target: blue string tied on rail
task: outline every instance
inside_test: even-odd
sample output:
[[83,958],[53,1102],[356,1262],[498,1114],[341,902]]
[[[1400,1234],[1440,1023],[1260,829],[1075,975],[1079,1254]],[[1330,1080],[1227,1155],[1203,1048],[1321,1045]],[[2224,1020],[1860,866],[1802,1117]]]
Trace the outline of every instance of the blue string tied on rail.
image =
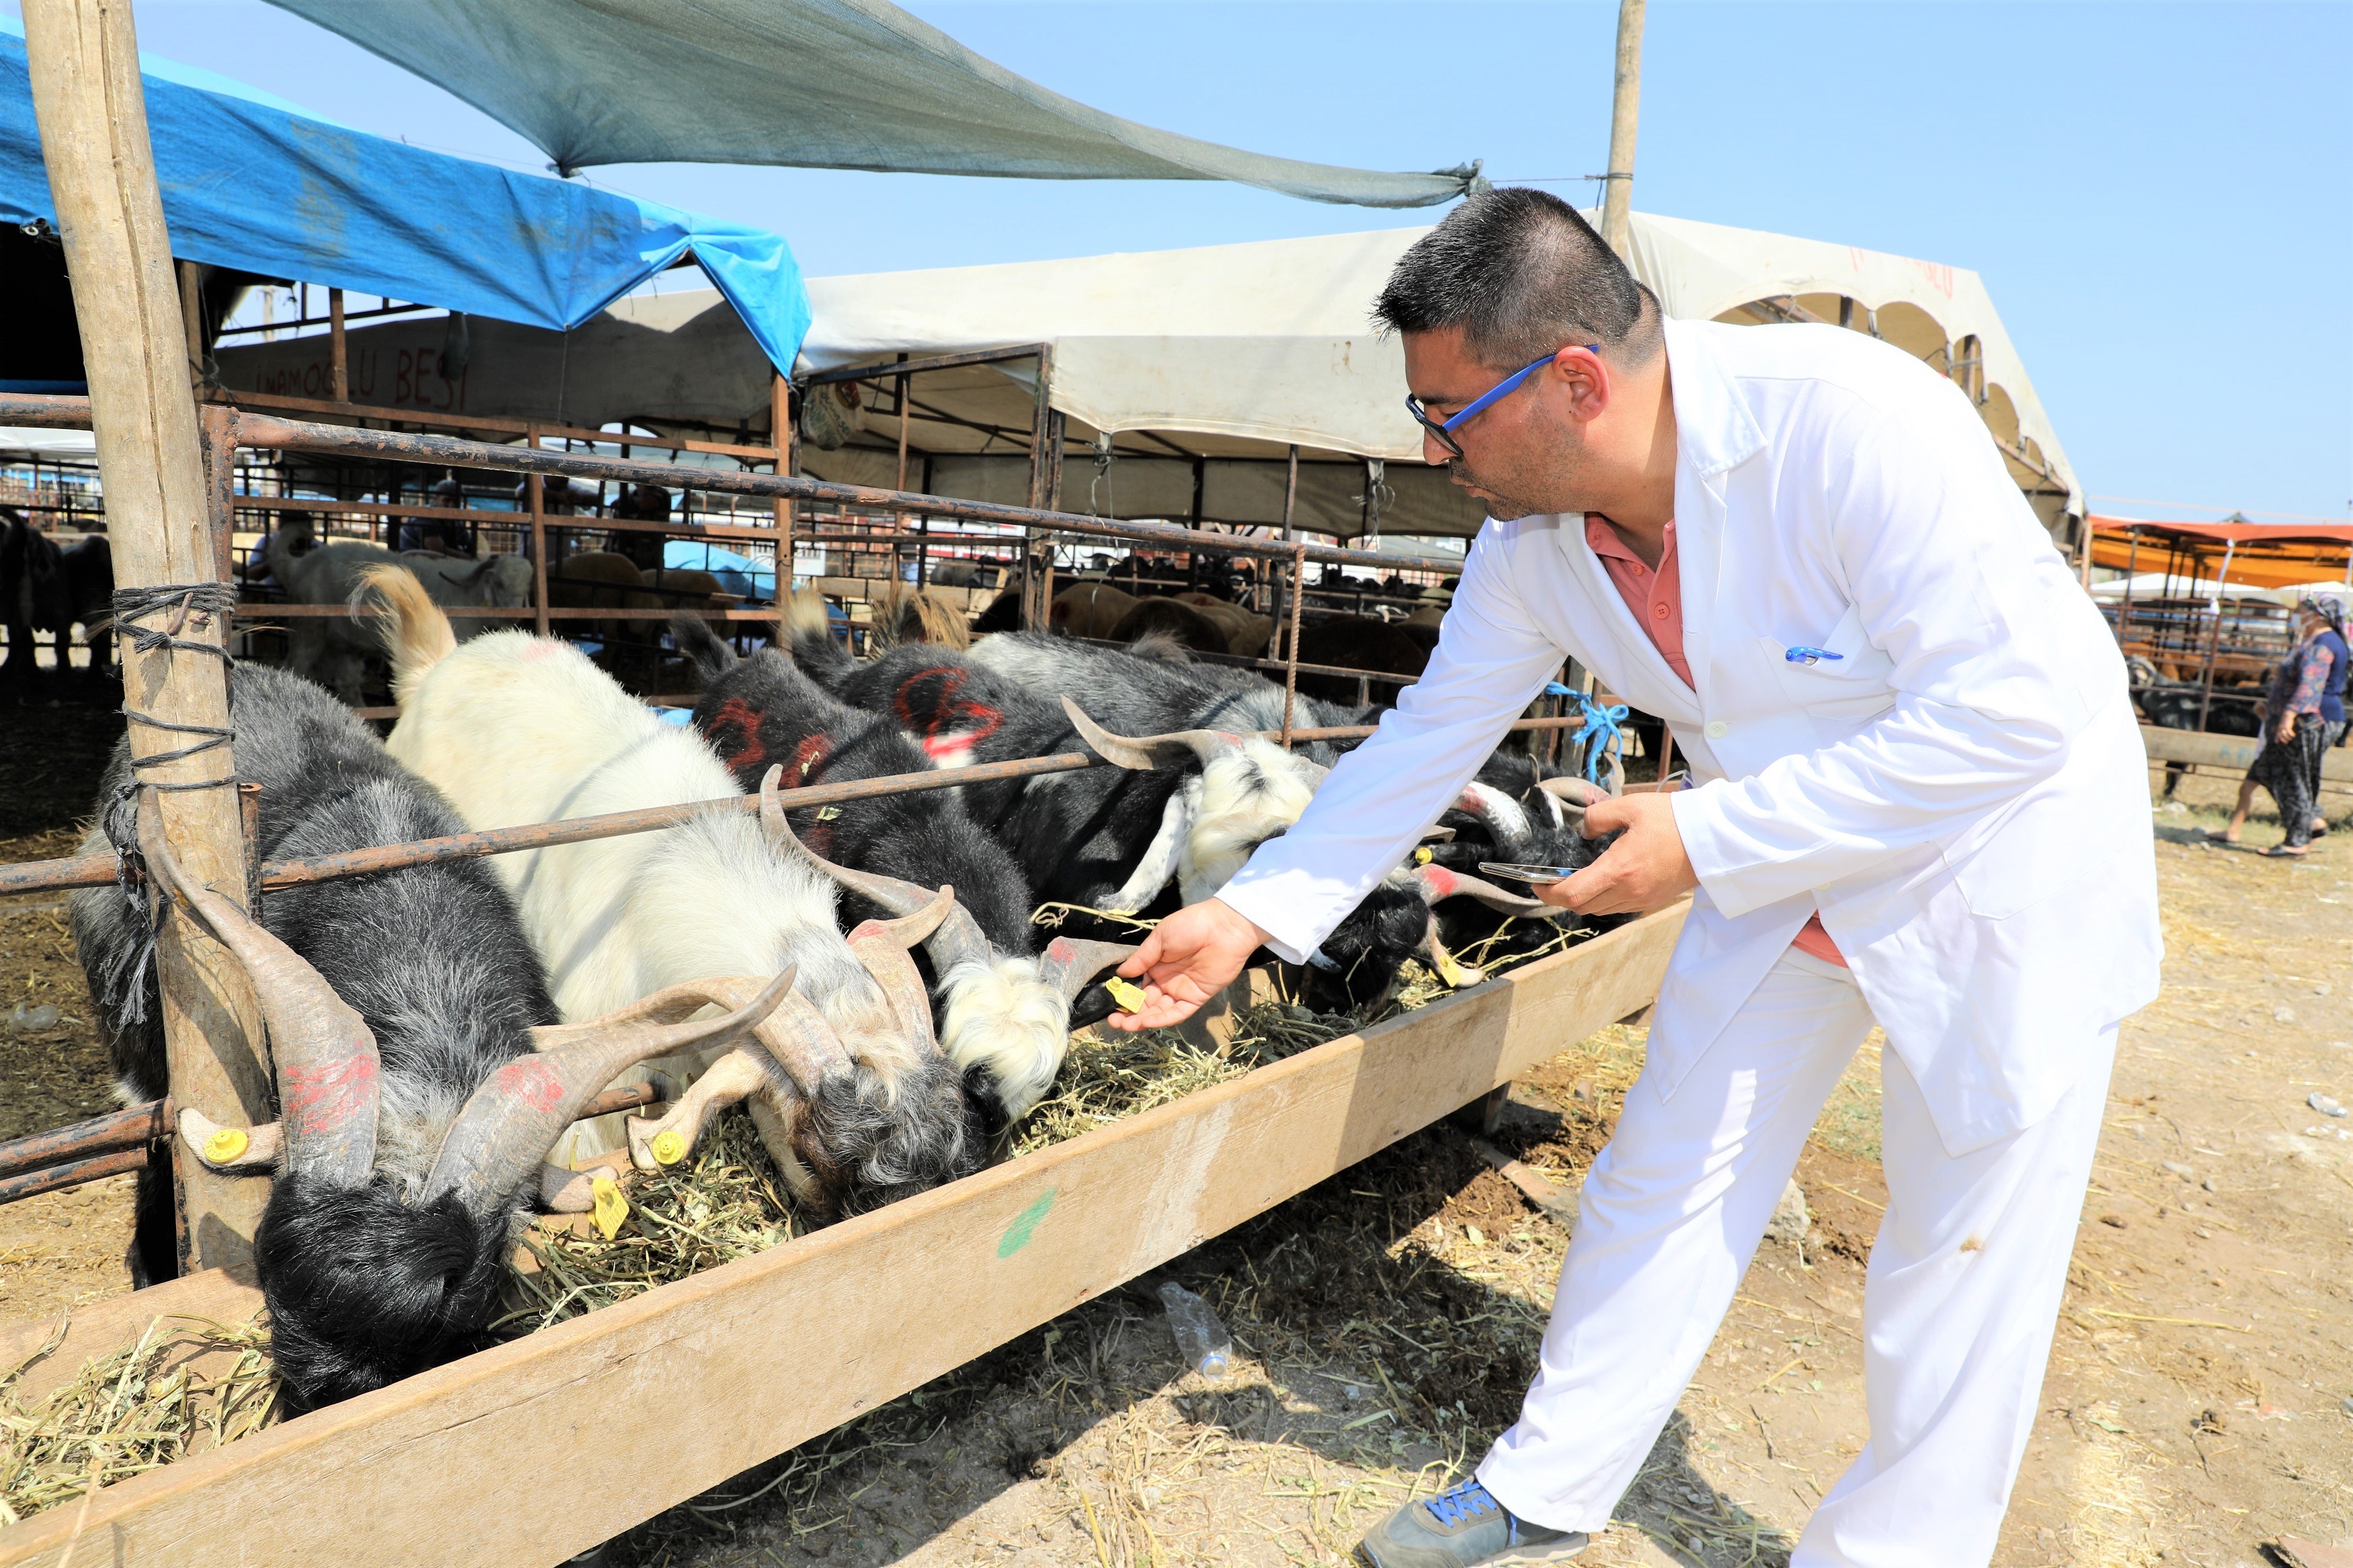
[[1571,744],[1581,749],[1583,775],[1588,782],[1599,784],[1604,761],[1622,749],[1621,725],[1629,716],[1630,710],[1625,703],[1600,704],[1588,693],[1553,680],[1546,686],[1544,695],[1575,699],[1583,720],[1582,726],[1569,735]]

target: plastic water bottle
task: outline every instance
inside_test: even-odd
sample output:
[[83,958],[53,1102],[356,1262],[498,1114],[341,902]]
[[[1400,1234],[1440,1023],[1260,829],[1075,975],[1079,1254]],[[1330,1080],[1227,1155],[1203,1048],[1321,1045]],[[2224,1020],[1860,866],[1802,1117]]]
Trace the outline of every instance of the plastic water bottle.
[[1208,1377],[1225,1377],[1231,1364],[1231,1342],[1229,1333],[1204,1299],[1172,1280],[1162,1284],[1158,1289],[1180,1356],[1192,1369]]

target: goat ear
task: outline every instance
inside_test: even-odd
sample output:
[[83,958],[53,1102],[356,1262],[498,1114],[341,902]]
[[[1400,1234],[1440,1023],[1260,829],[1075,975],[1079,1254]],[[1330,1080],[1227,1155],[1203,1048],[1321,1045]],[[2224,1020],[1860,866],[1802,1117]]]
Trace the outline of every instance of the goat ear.
[[374,1170],[382,1071],[376,1044],[362,1016],[342,1000],[317,970],[233,904],[185,874],[164,838],[153,793],[142,789],[137,808],[137,839],[144,860],[163,891],[237,958],[252,985],[267,1026],[280,1097],[287,1169],[344,1186],[364,1185]]
[[712,983],[691,983],[669,988],[615,1014],[587,1023],[533,1029],[534,1051],[509,1062],[475,1089],[445,1139],[421,1195],[426,1205],[450,1193],[471,1213],[489,1215],[523,1186],[580,1110],[622,1070],[651,1058],[733,1045],[766,1019],[790,991],[795,972],[788,966],[741,1007],[719,1018],[680,1023],[660,1022],[695,1013],[712,1000]]

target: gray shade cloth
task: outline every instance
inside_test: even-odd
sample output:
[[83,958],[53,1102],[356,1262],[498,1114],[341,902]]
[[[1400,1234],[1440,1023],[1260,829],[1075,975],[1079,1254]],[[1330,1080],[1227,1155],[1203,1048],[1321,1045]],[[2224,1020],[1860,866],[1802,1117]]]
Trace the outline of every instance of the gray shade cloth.
[[1439,205],[1482,184],[1475,165],[1427,174],[1377,173],[1265,156],[1139,125],[1064,98],[997,66],[885,0],[272,0],[452,92],[534,142],[565,173],[586,166],[645,162],[730,163],[1024,178],[1227,180],[1321,202],[1385,207]]

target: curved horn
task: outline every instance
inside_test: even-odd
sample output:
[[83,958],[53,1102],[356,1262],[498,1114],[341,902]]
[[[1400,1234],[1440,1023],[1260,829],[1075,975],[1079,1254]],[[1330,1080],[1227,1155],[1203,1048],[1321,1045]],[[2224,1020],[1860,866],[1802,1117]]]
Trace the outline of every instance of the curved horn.
[[1040,977],[1061,993],[1067,1000],[1073,1000],[1104,969],[1120,963],[1139,950],[1135,945],[1058,937],[1049,943],[1039,960]]
[[1601,803],[1611,797],[1605,787],[1572,774],[1564,774],[1541,780],[1537,788],[1568,805],[1581,807]]
[[1092,721],[1070,696],[1060,699],[1064,711],[1088,746],[1114,765],[1135,771],[1151,771],[1181,763],[1189,757],[1205,763],[1241,742],[1239,736],[1209,729],[1197,729],[1141,737],[1124,737],[1113,734]]
[[929,999],[921,976],[907,950],[933,933],[954,905],[954,887],[944,885],[930,905],[915,913],[887,921],[867,920],[852,930],[847,940],[851,952],[881,987],[903,1032],[927,1048],[934,1043]]
[[[839,885],[902,918],[928,910],[937,898],[934,890],[897,878],[839,866],[810,849],[795,836],[776,795],[782,766],[772,765],[760,783],[761,821],[772,845],[792,847]],[[934,931],[923,942],[942,978],[956,964],[967,961],[988,963],[997,955],[970,910],[951,902]]]
[[507,1201],[533,1174],[579,1110],[621,1071],[650,1058],[732,1044],[767,1018],[791,989],[795,972],[788,966],[739,1009],[719,1017],[683,1023],[659,1022],[698,1011],[713,998],[702,982],[673,986],[603,1018],[575,1025],[533,1028],[534,1051],[508,1062],[474,1090],[446,1137],[422,1193],[425,1204],[453,1192],[471,1213],[485,1214]]
[[1481,820],[1499,841],[1517,854],[1534,842],[1535,830],[1525,808],[1513,797],[1492,786],[1474,781],[1467,784],[1453,807]]
[[164,840],[152,792],[142,792],[137,812],[137,837],[142,856],[165,893],[237,958],[253,988],[267,1026],[277,1079],[287,1170],[347,1186],[364,1185],[374,1169],[382,1071],[375,1040],[360,1014],[343,1001],[313,967],[227,900],[195,882],[174,860]]
[[1461,896],[1472,897],[1493,910],[1511,913],[1533,913],[1551,910],[1553,907],[1536,900],[1514,894],[1482,879],[1432,864],[1415,868],[1411,879],[1427,905],[1432,906],[1447,899]]

